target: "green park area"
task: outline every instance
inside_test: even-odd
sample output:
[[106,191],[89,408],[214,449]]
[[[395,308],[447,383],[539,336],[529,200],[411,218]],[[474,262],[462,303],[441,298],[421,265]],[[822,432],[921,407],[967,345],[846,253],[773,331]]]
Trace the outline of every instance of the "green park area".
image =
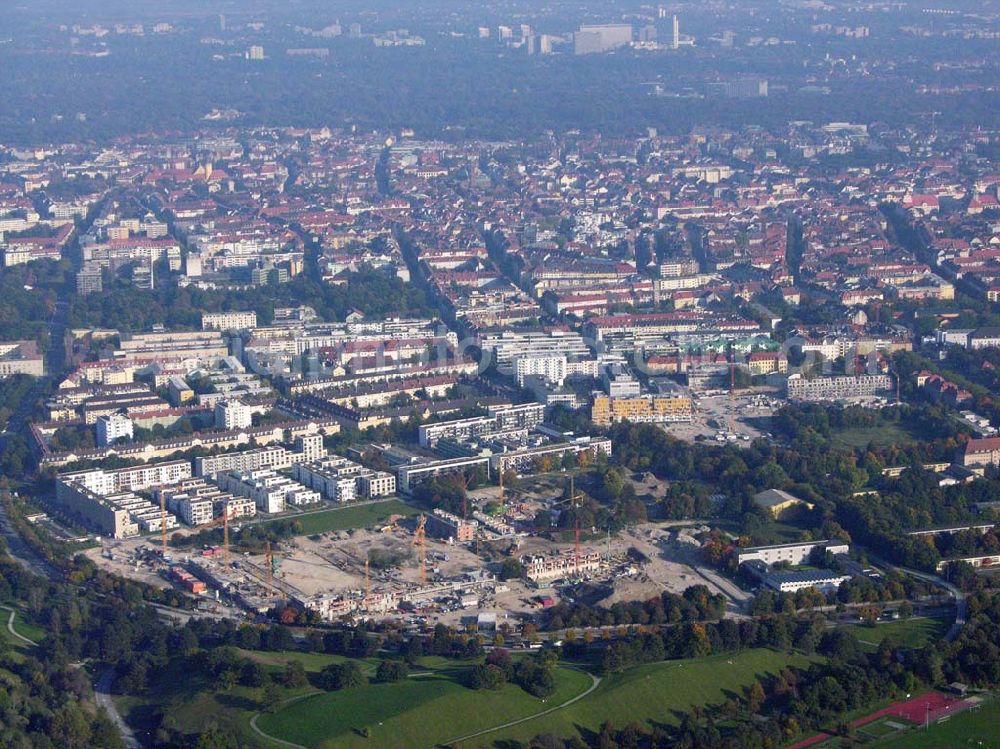
[[866,448],[870,443],[878,447],[907,444],[915,441],[914,435],[903,426],[892,423],[886,423],[876,426],[832,429],[830,438],[837,445],[850,448]]
[[395,684],[370,684],[342,692],[320,693],[294,702],[272,714],[261,715],[256,724],[267,734],[315,749],[334,749],[376,746],[390,748],[427,747],[452,741],[468,734],[534,715],[584,693],[593,683],[589,674],[564,666],[556,667],[556,692],[544,701],[532,696],[519,687],[509,684],[498,690],[473,690],[466,686],[470,668],[465,664],[416,672],[407,679]]
[[542,732],[564,737],[579,735],[581,730],[597,732],[606,719],[620,727],[633,721],[677,724],[682,714],[694,705],[716,704],[724,702],[732,693],[741,694],[759,677],[777,673],[786,666],[805,667],[811,662],[807,656],[754,648],[737,654],[646,664],[606,677],[591,694],[564,709],[538,719],[490,734],[489,738],[496,743],[511,739],[526,741]]
[[[253,731],[252,719],[263,734],[312,749],[354,749],[358,747],[429,747],[485,732],[469,740],[474,745],[501,745],[504,740],[525,740],[544,732],[566,737],[598,729],[606,719],[620,726],[632,721],[674,723],[691,705],[722,702],[733,693],[742,693],[757,678],[789,666],[808,666],[809,657],[756,648],[739,654],[648,664],[604,678],[596,687],[592,675],[561,662],[555,670],[556,692],[543,701],[511,683],[498,690],[474,690],[467,687],[472,662],[421,658],[404,681],[386,684],[369,682],[357,688],[336,692],[319,691],[313,684],[297,689],[282,689],[282,702],[270,712],[261,712],[262,689],[239,686],[222,687],[195,673],[179,658],[154,676],[142,696],[117,697],[120,709],[138,730],[153,730],[165,711],[185,733],[196,734],[214,725],[234,735],[246,746],[265,748],[283,746]],[[239,655],[258,661],[277,675],[288,660],[301,660],[312,682],[324,665],[345,660],[337,656],[291,652],[274,653],[241,651]],[[361,660],[363,672],[371,678],[378,660]]]
[[917,648],[942,638],[949,628],[952,620],[934,617],[914,617],[909,619],[878,623],[874,626],[860,625],[848,625],[842,628],[854,635],[865,648],[875,650],[884,639],[891,638],[901,646]]

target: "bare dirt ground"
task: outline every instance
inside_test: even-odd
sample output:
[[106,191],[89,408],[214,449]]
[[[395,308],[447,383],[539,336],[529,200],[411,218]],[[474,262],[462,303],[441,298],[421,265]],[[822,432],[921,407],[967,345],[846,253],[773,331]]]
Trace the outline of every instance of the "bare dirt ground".
[[608,604],[620,600],[634,600],[661,594],[664,590],[679,594],[692,585],[704,584],[715,593],[720,592],[730,600],[732,612],[737,612],[751,596],[733,583],[703,563],[700,558],[700,551],[696,545],[677,539],[676,524],[647,525],[629,529],[621,535],[622,542],[635,547],[651,560],[641,575],[633,579],[624,579],[615,583],[615,591]]
[[[83,552],[99,568],[108,572],[145,583],[161,589],[173,587],[159,572],[166,567],[161,561],[153,561],[151,557],[139,552],[140,547],[151,549],[149,541],[145,539],[128,539],[130,540],[106,542],[103,547],[96,547]],[[107,558],[107,553],[113,554],[114,559]]]

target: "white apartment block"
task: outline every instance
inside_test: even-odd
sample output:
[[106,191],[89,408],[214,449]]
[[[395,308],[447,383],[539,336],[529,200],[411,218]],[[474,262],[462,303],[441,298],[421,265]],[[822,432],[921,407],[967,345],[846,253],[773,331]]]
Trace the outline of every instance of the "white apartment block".
[[891,375],[873,375],[821,377],[807,379],[799,375],[791,375],[787,382],[788,398],[792,400],[811,401],[836,400],[883,395],[893,392],[893,380]]
[[739,550],[737,554],[737,563],[742,564],[746,562],[756,560],[770,566],[780,562],[785,562],[791,565],[800,565],[808,561],[814,549],[822,548],[833,554],[849,553],[849,545],[841,542],[832,542],[828,540],[820,540],[808,542],[774,545],[755,547],[749,547]]
[[297,437],[295,441],[295,450],[303,462],[309,462],[321,459],[326,456],[326,451],[323,440],[323,436],[319,434],[305,435]]
[[202,330],[215,330],[222,331],[245,330],[257,328],[257,313],[253,311],[235,312],[202,313]]
[[545,404],[530,403],[519,405],[490,406],[488,415],[435,423],[420,426],[418,432],[419,442],[422,447],[431,447],[441,439],[448,438],[463,440],[483,434],[514,429],[531,429],[544,421]]
[[323,442],[323,436],[318,434],[296,436],[294,452],[282,446],[277,445],[212,456],[199,457],[195,459],[195,475],[210,478],[224,472],[248,472],[264,469],[280,470],[291,467],[293,464],[318,460],[327,454]]
[[415,487],[424,481],[439,475],[444,475],[467,471],[481,466],[488,470],[490,465],[491,458],[487,456],[466,457],[429,461],[425,463],[400,465],[396,468],[397,474],[397,486],[400,492],[407,494]]
[[292,453],[283,446],[272,446],[244,451],[195,458],[195,473],[202,477],[214,477],[225,472],[250,472],[262,469],[272,469],[276,470],[286,468],[293,464]]
[[59,474],[58,483],[69,484],[78,484],[97,494],[104,495],[128,491],[139,491],[160,485],[175,483],[192,477],[191,462],[184,460],[177,460],[112,470],[96,469]]
[[379,471],[371,471],[359,476],[358,482],[360,491],[363,497],[374,498],[391,496],[396,493],[396,477],[390,473]]
[[113,444],[122,439],[132,439],[134,435],[133,421],[120,412],[106,415],[99,416],[96,422],[96,433],[98,446],[105,447]]
[[565,356],[534,357],[524,356],[515,359],[515,376],[519,386],[523,386],[527,377],[532,376],[541,376],[547,383],[562,386],[567,376],[567,361]]
[[245,517],[255,517],[257,513],[256,503],[251,498],[232,496],[228,496],[223,499],[215,499],[214,506],[216,516],[220,517],[227,514],[230,519]]
[[228,510],[230,517],[252,517],[256,515],[256,506],[253,500],[241,497],[235,497],[231,494],[223,491],[216,485],[202,478],[192,478],[167,486],[153,488],[154,503],[158,505],[162,501],[168,510],[179,515],[186,524],[194,526],[202,525],[222,515],[224,510]]
[[211,499],[194,497],[184,497],[176,502],[177,512],[185,524],[189,526],[200,526],[210,522],[214,519],[214,504]]
[[522,332],[505,331],[501,333],[482,336],[480,346],[484,353],[491,353],[497,366],[502,372],[509,373],[513,370],[515,360],[519,358],[535,358],[562,357],[567,360],[591,358],[591,352],[583,337],[579,333],[563,331],[539,332]]
[[254,409],[237,400],[228,400],[216,404],[214,411],[215,427],[228,430],[237,430],[251,427]]
[[[135,536],[142,532],[156,532],[161,529],[162,517],[159,506],[129,491],[119,491],[103,494],[90,489],[81,482],[65,482],[61,480],[56,483],[56,502],[70,514],[82,520],[87,526],[111,537],[120,539]],[[177,527],[177,518],[167,514],[166,525],[167,530]]]
[[282,513],[288,505],[297,506],[304,506],[321,502],[320,494],[287,477],[279,475],[269,470],[259,470],[246,473],[236,473],[220,474],[218,478],[220,487],[236,495],[253,499],[258,509],[267,513]]
[[357,477],[364,470],[363,466],[341,457],[334,456],[321,461],[299,464],[293,467],[292,474],[295,479],[319,492],[328,499],[341,503],[352,501],[357,498]]
[[293,466],[293,477],[305,485],[319,491],[325,498],[338,502],[348,502],[356,499],[359,494],[366,498],[394,495],[396,486],[395,476],[384,472],[370,470],[359,464],[339,456],[333,456],[317,461],[299,464]]

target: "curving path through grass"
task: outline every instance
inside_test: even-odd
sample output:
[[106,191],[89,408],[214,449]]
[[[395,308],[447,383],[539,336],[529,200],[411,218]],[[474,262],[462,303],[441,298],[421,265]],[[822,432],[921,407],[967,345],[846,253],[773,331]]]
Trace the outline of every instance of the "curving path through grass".
[[17,610],[4,605],[0,605],[0,608],[9,612],[9,616],[6,625],[9,632],[13,636],[31,646],[37,646],[36,642],[28,638],[16,631],[14,624],[15,618],[17,614]]
[[[308,747],[281,739],[270,735],[266,733],[258,727],[257,720],[263,713],[258,712],[251,717],[250,726],[255,733],[264,739],[292,749],[308,749]],[[277,704],[284,706],[294,702],[321,693],[318,689],[291,698]]]
[[602,678],[585,671],[592,681],[591,686],[583,692],[557,706],[547,709],[536,714],[502,724],[441,743],[441,745],[452,745],[487,734],[515,726],[536,719],[565,708],[586,697],[594,691],[602,683]]

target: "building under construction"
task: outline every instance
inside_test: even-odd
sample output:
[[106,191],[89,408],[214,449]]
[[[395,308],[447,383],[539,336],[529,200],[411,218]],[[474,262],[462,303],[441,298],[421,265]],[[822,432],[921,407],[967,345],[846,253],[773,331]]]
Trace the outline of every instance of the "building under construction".
[[561,578],[572,577],[599,571],[607,565],[605,558],[597,551],[577,551],[571,550],[551,556],[540,555],[525,557],[521,560],[526,577],[529,581],[537,583],[548,582]]
[[427,516],[426,531],[432,537],[447,539],[460,543],[470,542],[475,539],[479,524],[477,520],[468,520],[440,509],[435,509],[432,514]]

